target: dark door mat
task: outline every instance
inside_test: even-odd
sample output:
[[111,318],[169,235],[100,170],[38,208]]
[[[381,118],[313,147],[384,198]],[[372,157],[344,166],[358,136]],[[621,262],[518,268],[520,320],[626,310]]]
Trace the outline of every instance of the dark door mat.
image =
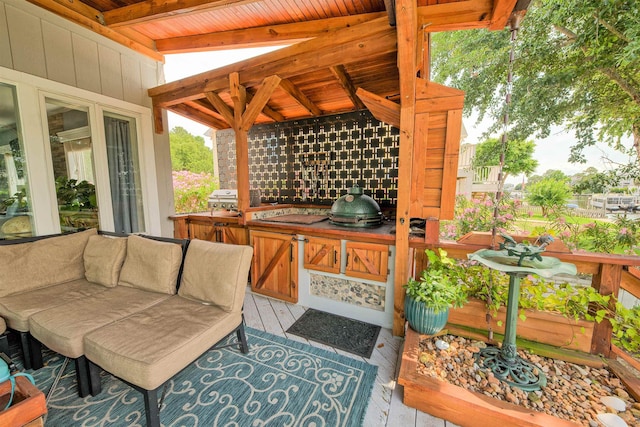
[[375,325],[320,311],[313,309],[308,309],[286,332],[314,341],[332,346],[368,359],[371,355],[381,328]]

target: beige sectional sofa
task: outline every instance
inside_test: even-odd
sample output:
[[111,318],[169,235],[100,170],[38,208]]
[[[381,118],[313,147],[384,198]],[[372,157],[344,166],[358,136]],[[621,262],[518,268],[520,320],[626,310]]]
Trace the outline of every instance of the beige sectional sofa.
[[0,316],[5,319],[9,328],[20,333],[26,361],[36,368],[42,365],[41,345],[75,360],[79,394],[83,396],[100,393],[99,367],[144,392],[148,426],[160,426],[156,392],[172,377],[229,334],[236,332],[241,352],[248,352],[243,326],[242,308],[252,254],[252,247],[214,243],[196,240],[190,242],[137,236],[118,237],[98,235],[94,229],[80,233],[41,239],[32,242],[0,246],[0,256],[14,260],[17,252],[22,259],[13,262],[12,267],[31,271],[24,275],[13,273],[0,278]]

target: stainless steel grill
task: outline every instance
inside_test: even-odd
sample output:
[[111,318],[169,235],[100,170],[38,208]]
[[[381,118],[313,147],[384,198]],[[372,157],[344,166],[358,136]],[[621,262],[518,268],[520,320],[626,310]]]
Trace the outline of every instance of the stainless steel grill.
[[233,189],[220,189],[218,190],[214,190],[210,195],[208,199],[208,208],[215,211],[220,210],[238,210],[238,194],[237,190]]

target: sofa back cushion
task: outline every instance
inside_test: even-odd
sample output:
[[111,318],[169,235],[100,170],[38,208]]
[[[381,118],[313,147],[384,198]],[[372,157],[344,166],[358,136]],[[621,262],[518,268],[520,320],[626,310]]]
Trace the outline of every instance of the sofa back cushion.
[[132,235],[127,238],[127,246],[125,259],[119,277],[118,285],[133,287],[145,290],[170,294],[176,294],[177,278],[182,261],[182,247],[178,244],[158,241],[143,237]]
[[121,268],[126,254],[127,242],[127,238],[117,237],[109,237],[99,235],[90,237],[84,252],[84,256],[85,276],[88,281],[108,287],[115,287],[118,283]]
[[233,312],[240,311],[243,305],[253,251],[250,246],[236,245],[217,243],[199,240],[192,240],[188,247],[183,270],[181,284],[178,291],[178,295],[208,304],[215,305],[227,312]]
[[0,265],[0,296],[4,296],[67,282],[79,279],[84,279],[85,273],[83,254],[90,236],[98,234],[96,228],[80,232],[42,239],[26,243],[19,243],[0,246],[0,257],[3,261]]

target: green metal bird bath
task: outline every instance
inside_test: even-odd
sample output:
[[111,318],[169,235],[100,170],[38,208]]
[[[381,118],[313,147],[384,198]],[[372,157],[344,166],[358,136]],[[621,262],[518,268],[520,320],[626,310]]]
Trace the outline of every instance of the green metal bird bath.
[[520,291],[520,279],[529,274],[535,274],[545,278],[549,278],[561,273],[575,275],[577,271],[575,265],[563,262],[554,257],[545,257],[540,255],[553,240],[550,236],[544,236],[538,239],[539,245],[529,245],[518,243],[510,236],[502,235],[505,240],[500,246],[500,250],[483,249],[468,255],[469,259],[480,263],[490,268],[507,273],[509,277],[509,287],[504,340],[501,348],[489,346],[481,350],[476,357],[478,365],[491,370],[496,377],[510,385],[528,391],[538,390],[546,385],[546,377],[540,368],[518,356],[516,344],[516,331]]

